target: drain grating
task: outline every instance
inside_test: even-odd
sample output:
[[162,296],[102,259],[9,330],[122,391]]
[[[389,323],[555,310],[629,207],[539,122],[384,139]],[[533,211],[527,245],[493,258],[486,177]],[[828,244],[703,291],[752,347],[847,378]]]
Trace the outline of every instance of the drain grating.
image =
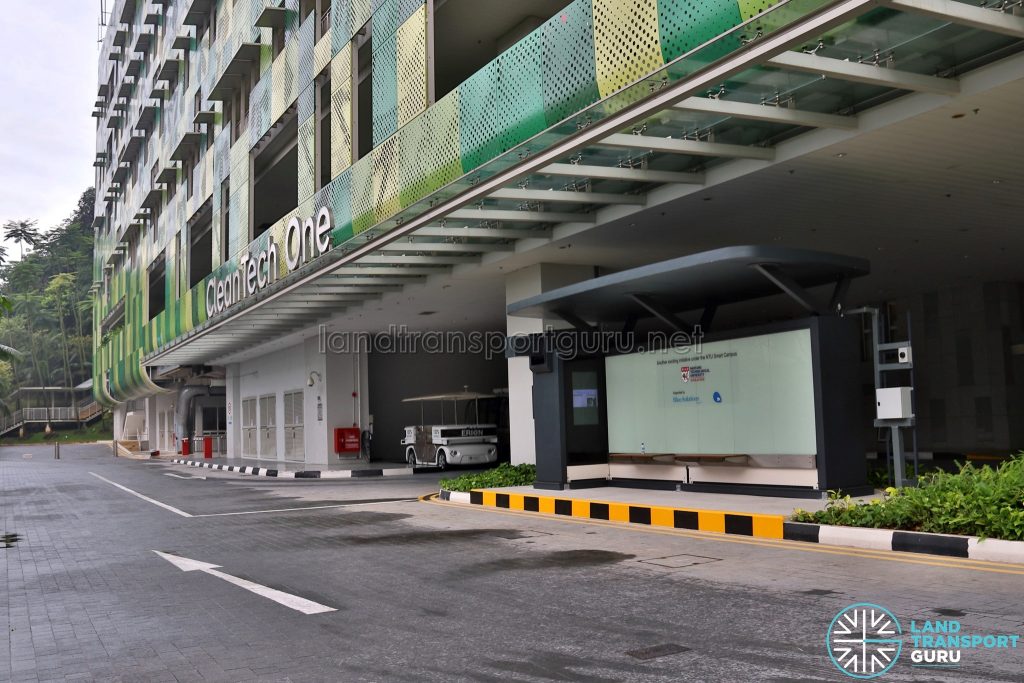
[[954,608],[937,608],[932,611],[941,616],[950,617],[963,617],[967,615],[966,611]]
[[664,557],[640,560],[641,563],[649,564],[661,567],[675,569],[682,568],[721,561],[721,558],[715,558],[685,554]]
[[0,535],[0,540],[3,544],[2,548],[10,548],[14,546],[18,541],[22,539],[20,535],[16,533],[9,533],[5,532],[1,537]]
[[649,660],[687,652],[691,649],[674,643],[666,643],[645,648],[627,651],[626,650],[625,654],[636,659],[643,660]]

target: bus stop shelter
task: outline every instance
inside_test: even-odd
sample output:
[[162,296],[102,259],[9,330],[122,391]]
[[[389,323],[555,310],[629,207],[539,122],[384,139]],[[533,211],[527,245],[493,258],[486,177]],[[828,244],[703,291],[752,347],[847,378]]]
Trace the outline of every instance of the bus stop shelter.
[[[534,378],[532,399],[537,448],[537,488],[558,489],[608,485],[817,497],[825,490],[866,491],[866,426],[862,419],[863,384],[861,380],[860,320],[842,315],[850,283],[871,271],[867,261],[836,254],[770,246],[736,246],[700,253],[584,281],[508,305],[507,315],[565,321],[571,328],[510,340],[510,356],[529,356]],[[724,307],[781,294],[788,299],[797,316],[743,329],[716,330],[716,313]],[[642,320],[681,334],[689,348],[650,349],[647,337],[633,333]]]

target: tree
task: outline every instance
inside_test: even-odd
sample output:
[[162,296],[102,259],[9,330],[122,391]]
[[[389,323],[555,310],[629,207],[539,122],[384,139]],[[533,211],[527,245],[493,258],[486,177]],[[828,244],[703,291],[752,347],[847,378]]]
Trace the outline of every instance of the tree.
[[[3,236],[22,245],[22,259],[5,262],[4,252],[0,249],[0,287],[12,306],[8,314],[0,313],[0,353],[4,343],[32,352],[11,359],[14,388],[57,384],[72,386],[91,376],[92,352],[92,302],[90,290],[95,278],[93,252],[95,191],[91,188],[83,192],[67,218],[45,231],[36,231],[36,221],[10,221],[2,225]],[[24,250],[26,244],[33,248]]]
[[[10,380],[13,378],[12,363],[23,355],[14,348],[5,344],[0,344],[0,363],[3,376],[2,380],[5,390],[9,390]],[[9,315],[12,307],[10,302],[7,298],[0,295],[0,317]],[[0,397],[0,411],[4,414],[9,414],[10,410],[5,400]]]
[[[9,363],[22,355],[19,351],[5,344],[0,344],[0,361]],[[9,315],[12,309],[12,303],[4,296],[0,295],[0,317]]]
[[3,227],[5,239],[12,240],[20,244],[21,250],[21,260],[24,260],[24,249],[26,243],[32,246],[38,245],[41,236],[35,227],[38,221],[34,220],[9,220]]
[[43,303],[52,309],[58,324],[60,334],[58,338],[62,354],[64,382],[68,386],[72,386],[74,381],[71,368],[69,346],[71,342],[65,322],[66,318],[74,310],[74,276],[68,273],[63,273],[52,277],[44,292]]

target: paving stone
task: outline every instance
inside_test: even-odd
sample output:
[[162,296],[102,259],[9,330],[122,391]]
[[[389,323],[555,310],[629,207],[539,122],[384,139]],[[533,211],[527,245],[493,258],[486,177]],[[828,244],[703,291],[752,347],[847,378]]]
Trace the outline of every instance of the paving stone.
[[[964,630],[1024,633],[1019,576],[689,537],[658,534],[417,503],[393,503],[270,514],[186,518],[145,502],[90,475],[89,471],[192,514],[219,514],[412,497],[436,488],[436,477],[410,481],[281,483],[220,477],[189,481],[165,477],[166,465],[115,460],[101,447],[66,447],[63,461],[22,460],[23,447],[0,449],[0,514],[5,528],[25,537],[0,557],[0,616],[9,632],[8,663],[0,659],[0,680],[165,681],[552,681],[697,681],[838,680],[821,644],[833,614],[854,601],[881,602],[906,618],[927,618],[935,608],[963,608]],[[221,565],[221,571],[338,608],[329,614],[303,615],[203,572],[182,572],[153,553],[155,549]],[[1023,651],[981,657],[969,652],[957,676],[932,675],[929,680],[1017,681],[1024,666]],[[623,654],[667,643],[690,648],[687,652],[640,662]],[[716,561],[673,569],[641,561],[686,554]],[[909,665],[885,680],[912,680]]]

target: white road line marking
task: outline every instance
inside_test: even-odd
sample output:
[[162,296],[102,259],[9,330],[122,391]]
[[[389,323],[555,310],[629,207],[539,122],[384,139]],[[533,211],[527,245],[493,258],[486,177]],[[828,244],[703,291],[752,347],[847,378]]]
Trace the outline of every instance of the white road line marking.
[[153,550],[153,552],[185,572],[200,571],[224,580],[227,582],[307,615],[337,611],[336,609],[310,600],[265,586],[218,571],[219,566]]
[[276,513],[340,508],[381,505],[396,503],[417,502],[419,498],[404,499],[358,503],[352,503],[305,507],[263,510],[235,512],[188,515],[196,518],[247,515],[270,513]]
[[174,507],[153,499],[107,479],[90,471],[89,474],[113,486],[139,498],[157,506],[163,508],[183,517],[190,518],[194,516]]
[[204,476],[185,476],[172,473],[164,473],[165,476],[167,476],[185,480],[204,480],[208,479]]

